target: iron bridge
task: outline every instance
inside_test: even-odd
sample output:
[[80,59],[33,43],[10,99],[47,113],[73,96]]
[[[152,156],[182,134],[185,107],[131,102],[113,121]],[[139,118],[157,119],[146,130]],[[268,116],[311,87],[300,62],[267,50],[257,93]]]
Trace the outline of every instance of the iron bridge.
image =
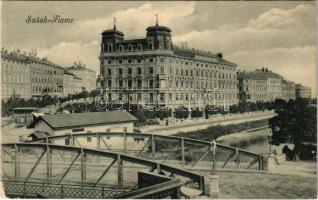
[[[154,197],[152,198],[171,196],[174,198],[179,196],[179,189],[181,185],[186,185],[201,191],[205,195],[204,182],[204,177],[195,173],[173,167],[165,164],[110,151],[79,147],[42,143],[13,143],[11,144],[2,144],[2,181],[6,196],[10,197],[33,198],[39,197],[56,198],[90,198],[99,199],[123,197],[127,198],[132,197]],[[156,185],[152,185],[141,187],[138,175],[141,169],[163,175],[172,178]]]
[[[170,164],[177,167],[182,167],[187,169],[197,167],[205,169],[212,169],[213,156],[211,150],[211,142],[201,140],[197,140],[183,137],[155,135],[157,134],[138,133],[110,132],[112,133],[102,132],[96,133],[82,133],[52,136],[45,138],[32,141],[30,143],[49,143],[69,146],[84,147],[117,152],[136,157]],[[220,144],[217,143],[215,163],[217,170],[224,170],[228,169],[233,170],[264,170],[264,159],[262,155],[241,149]]]
[[[218,170],[263,170],[264,160],[263,155],[224,145],[216,144],[216,154],[211,153],[211,142],[180,137],[141,133],[115,133],[100,132],[96,133],[80,133],[54,136],[22,143],[2,144],[1,150],[2,164],[2,180],[6,195],[10,197],[23,197],[32,198],[42,196],[50,198],[93,198],[97,199],[112,198],[163,198],[168,196],[173,198],[180,197],[180,187],[184,186],[194,188],[202,194],[206,194],[204,176],[189,171],[189,169],[203,169],[212,170],[212,165]],[[142,170],[172,178],[168,180],[141,188],[139,175]]]

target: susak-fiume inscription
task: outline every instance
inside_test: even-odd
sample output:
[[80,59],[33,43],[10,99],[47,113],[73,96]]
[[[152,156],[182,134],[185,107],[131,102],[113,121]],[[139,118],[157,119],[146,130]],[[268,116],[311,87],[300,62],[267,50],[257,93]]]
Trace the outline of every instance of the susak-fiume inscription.
[[38,23],[41,24],[48,23],[52,23],[63,24],[72,23],[74,22],[74,18],[65,17],[59,16],[61,15],[45,16],[36,16],[28,15],[25,21],[27,23],[34,24]]

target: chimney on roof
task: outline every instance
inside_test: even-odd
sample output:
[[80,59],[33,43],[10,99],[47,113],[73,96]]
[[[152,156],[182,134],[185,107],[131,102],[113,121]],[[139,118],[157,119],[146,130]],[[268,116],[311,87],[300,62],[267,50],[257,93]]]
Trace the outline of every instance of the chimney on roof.
[[223,58],[223,55],[220,51],[218,54],[217,52],[217,57],[222,58]]

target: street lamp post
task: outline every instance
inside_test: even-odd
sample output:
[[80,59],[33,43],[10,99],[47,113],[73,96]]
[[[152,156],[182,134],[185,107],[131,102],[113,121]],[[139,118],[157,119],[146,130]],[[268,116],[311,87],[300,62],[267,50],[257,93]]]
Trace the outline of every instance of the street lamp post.
[[211,143],[210,151],[211,151],[213,158],[212,169],[210,175],[210,197],[213,198],[218,198],[219,196],[219,192],[218,181],[219,177],[220,176],[216,175],[216,151],[217,145],[215,141],[213,140]]
[[140,116],[139,105],[139,101],[140,99],[138,95],[137,97],[137,108],[138,122],[138,134],[140,131]]
[[216,163],[215,165],[216,159],[216,148],[217,146],[215,141],[213,140],[211,143],[210,151],[212,152],[213,161],[212,165],[212,169],[211,174],[214,175],[216,174]]

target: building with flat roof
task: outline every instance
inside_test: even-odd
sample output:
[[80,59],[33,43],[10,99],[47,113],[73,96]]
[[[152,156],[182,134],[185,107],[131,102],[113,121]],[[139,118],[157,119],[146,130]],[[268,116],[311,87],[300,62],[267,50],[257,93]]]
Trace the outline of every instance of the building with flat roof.
[[[150,105],[165,105],[171,108],[182,106],[193,108],[198,107],[202,107],[207,104],[230,107],[228,106],[238,103],[238,93],[236,75],[236,71],[237,65],[223,58],[221,53],[215,54],[205,51],[180,47],[173,45],[171,35],[171,29],[167,27],[157,25],[147,27],[145,38],[129,40],[124,39],[124,34],[117,29],[115,24],[113,29],[102,31],[102,37],[100,58],[100,74],[97,85],[107,93],[108,100],[118,100],[126,102],[135,102],[141,98]],[[207,100],[204,100],[207,96],[211,97]]]
[[132,115],[128,112],[120,111],[110,111],[108,112],[99,112],[81,113],[61,114],[40,116],[34,121],[32,123],[28,128],[35,128],[36,131],[40,131],[46,133],[50,135],[60,135],[76,133],[113,132],[134,132],[134,122],[138,120]]

